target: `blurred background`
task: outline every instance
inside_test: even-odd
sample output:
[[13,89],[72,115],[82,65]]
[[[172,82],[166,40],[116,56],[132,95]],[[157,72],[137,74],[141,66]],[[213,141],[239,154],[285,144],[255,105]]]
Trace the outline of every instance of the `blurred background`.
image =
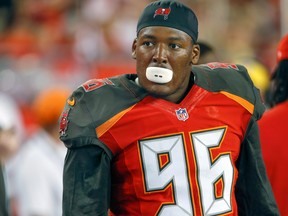
[[[143,9],[152,0],[0,0],[0,91],[14,101],[20,117],[12,120],[15,125],[22,125],[19,148],[37,132],[42,126],[39,122],[33,105],[37,96],[46,90],[55,86],[60,86],[71,91],[88,79],[105,77],[123,73],[134,73],[134,61],[131,56],[131,46],[136,34],[137,19]],[[269,79],[276,63],[276,47],[281,37],[288,32],[288,0],[181,0],[192,8],[198,17],[199,23],[199,40],[210,44],[216,53],[218,61],[229,63],[239,63],[244,64],[264,95],[269,83]],[[17,215],[17,201],[14,207],[14,215]],[[46,113],[41,115],[49,115],[49,109]]]

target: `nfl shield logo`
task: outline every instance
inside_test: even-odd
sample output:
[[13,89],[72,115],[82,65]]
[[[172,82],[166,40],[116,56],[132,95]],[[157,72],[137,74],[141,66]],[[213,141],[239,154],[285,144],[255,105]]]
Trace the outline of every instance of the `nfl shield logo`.
[[189,117],[188,113],[185,107],[184,109],[181,108],[177,109],[179,110],[175,110],[177,118],[178,118],[178,120],[186,121]]

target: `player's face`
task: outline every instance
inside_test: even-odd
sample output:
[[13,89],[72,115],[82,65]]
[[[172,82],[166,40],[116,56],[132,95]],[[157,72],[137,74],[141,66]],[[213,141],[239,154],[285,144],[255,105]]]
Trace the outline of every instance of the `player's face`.
[[[139,32],[138,38],[135,39],[132,49],[132,55],[136,60],[136,68],[140,85],[153,95],[177,103],[182,99],[188,87],[191,73],[191,68],[193,64],[197,64],[199,57],[199,45],[194,45],[190,36],[184,32],[173,28],[153,26],[154,27],[146,27]],[[171,81],[165,84],[161,84],[149,81],[146,77],[146,71],[147,67],[161,67],[169,69],[173,71],[173,77]]]

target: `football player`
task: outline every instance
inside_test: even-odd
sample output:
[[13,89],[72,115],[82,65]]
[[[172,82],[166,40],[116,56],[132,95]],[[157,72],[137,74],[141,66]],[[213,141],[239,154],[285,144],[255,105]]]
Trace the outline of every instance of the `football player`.
[[221,63],[213,63],[197,66],[200,50],[197,43],[198,33],[198,23],[196,15],[191,9],[177,1],[166,0],[152,2],[144,10],[138,21],[137,36],[132,45],[132,55],[136,62],[136,73],[101,79],[89,80],[81,86],[69,97],[60,120],[60,136],[68,149],[65,162],[64,175],[63,215],[68,216],[108,215],[108,210],[111,215],[160,215],[186,216],[198,215],[279,215],[262,160],[257,122],[264,110],[258,91],[253,85],[244,66]]

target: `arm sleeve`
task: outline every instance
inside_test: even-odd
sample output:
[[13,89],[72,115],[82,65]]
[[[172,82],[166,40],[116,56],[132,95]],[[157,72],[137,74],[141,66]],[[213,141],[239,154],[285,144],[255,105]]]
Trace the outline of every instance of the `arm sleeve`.
[[111,173],[110,172],[110,158],[104,149],[96,145],[86,145],[79,148],[69,148],[65,160],[63,182],[63,216],[107,216],[110,202]]
[[238,210],[239,216],[269,216],[280,215],[274,197],[269,180],[268,179],[262,156],[259,138],[259,131],[257,121],[251,120],[245,139],[241,146],[241,149],[239,157],[237,161],[237,165],[239,173],[235,191],[238,205]]

